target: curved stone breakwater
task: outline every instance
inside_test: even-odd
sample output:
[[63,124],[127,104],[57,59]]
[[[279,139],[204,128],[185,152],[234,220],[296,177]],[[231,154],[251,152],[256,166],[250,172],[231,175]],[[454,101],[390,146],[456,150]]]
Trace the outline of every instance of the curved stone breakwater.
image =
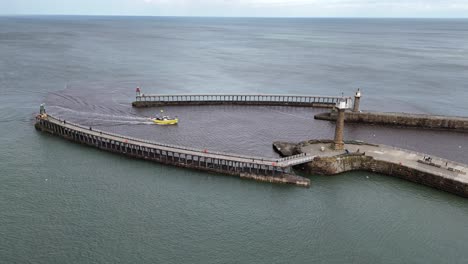
[[331,148],[332,140],[312,140],[299,143],[275,142],[273,146],[277,152],[284,156],[295,155],[305,153],[315,156],[314,160],[306,164],[297,166],[309,174],[329,175],[333,175],[356,170],[360,170],[380,173],[396,177],[442,190],[464,197],[468,197],[468,165],[451,161],[421,153],[383,145],[377,145],[356,141],[346,141],[346,151],[336,151]]
[[310,187],[310,180],[306,178],[293,174],[291,167],[303,163],[311,161],[314,157],[307,154],[301,154],[285,158],[278,159],[274,159],[210,151],[153,142],[97,130],[90,127],[85,127],[62,120],[46,114],[41,110],[41,114],[36,117],[35,129],[45,132],[79,143],[94,147],[100,149],[136,158],[148,160],[170,165],[231,175],[254,180],[275,183],[293,184],[306,187]]
[[[410,127],[439,130],[445,130],[461,132],[468,132],[468,118],[464,117],[457,117],[433,115],[422,114],[400,113],[376,112],[345,112],[345,122],[350,123],[358,123],[389,126],[404,127]],[[333,112],[329,113],[322,113],[315,115],[315,119],[321,120],[336,121],[338,116],[337,112]]]

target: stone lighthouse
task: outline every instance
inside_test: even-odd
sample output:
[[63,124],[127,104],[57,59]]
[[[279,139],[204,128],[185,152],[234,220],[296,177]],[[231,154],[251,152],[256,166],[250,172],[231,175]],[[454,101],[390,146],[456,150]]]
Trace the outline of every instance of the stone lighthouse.
[[355,95],[353,108],[353,112],[359,112],[360,101],[361,95],[360,89],[358,89]]
[[332,146],[334,150],[344,150],[344,140],[343,142],[344,127],[345,111],[350,108],[350,100],[349,98],[347,99],[343,98],[337,103],[336,107],[338,114],[336,122],[335,137]]

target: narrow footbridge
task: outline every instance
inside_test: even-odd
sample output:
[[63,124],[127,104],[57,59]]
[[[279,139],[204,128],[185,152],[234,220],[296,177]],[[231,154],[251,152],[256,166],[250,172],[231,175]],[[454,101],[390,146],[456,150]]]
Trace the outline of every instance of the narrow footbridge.
[[72,141],[91,146],[108,151],[118,153],[137,158],[145,159],[167,164],[183,167],[234,175],[250,178],[272,182],[276,181],[286,183],[291,183],[308,186],[309,182],[307,179],[297,176],[291,174],[291,167],[300,164],[310,162],[316,157],[308,154],[302,154],[280,159],[276,159],[242,155],[212,151],[159,143],[102,131],[69,122],[44,113],[36,117],[36,129],[50,133]]
[[135,107],[168,106],[166,105],[221,105],[225,104],[248,105],[290,106],[311,107],[332,108],[341,100],[352,100],[352,97],[330,96],[298,95],[264,94],[171,94],[162,95],[154,94],[142,94],[137,87],[136,100],[131,104]]

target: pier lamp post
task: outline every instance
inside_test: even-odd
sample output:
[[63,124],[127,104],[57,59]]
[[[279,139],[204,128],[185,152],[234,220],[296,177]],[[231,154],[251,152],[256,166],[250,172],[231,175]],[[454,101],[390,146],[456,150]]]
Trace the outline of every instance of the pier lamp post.
[[338,112],[338,116],[336,122],[335,137],[333,142],[332,147],[335,150],[344,150],[344,140],[343,142],[345,111],[350,108],[351,103],[350,101],[352,100],[343,98],[336,104],[336,108]]
[[359,112],[359,108],[360,104],[361,93],[360,89],[358,89],[355,95],[354,99],[353,112]]

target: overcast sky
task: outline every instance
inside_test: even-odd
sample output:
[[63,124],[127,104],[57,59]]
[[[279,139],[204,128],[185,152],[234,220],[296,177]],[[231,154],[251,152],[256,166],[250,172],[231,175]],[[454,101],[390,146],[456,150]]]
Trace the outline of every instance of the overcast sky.
[[459,17],[468,18],[468,0],[0,0],[0,14],[65,14],[88,15],[130,15],[169,16],[255,16],[292,17],[296,16],[303,17],[438,17]]

